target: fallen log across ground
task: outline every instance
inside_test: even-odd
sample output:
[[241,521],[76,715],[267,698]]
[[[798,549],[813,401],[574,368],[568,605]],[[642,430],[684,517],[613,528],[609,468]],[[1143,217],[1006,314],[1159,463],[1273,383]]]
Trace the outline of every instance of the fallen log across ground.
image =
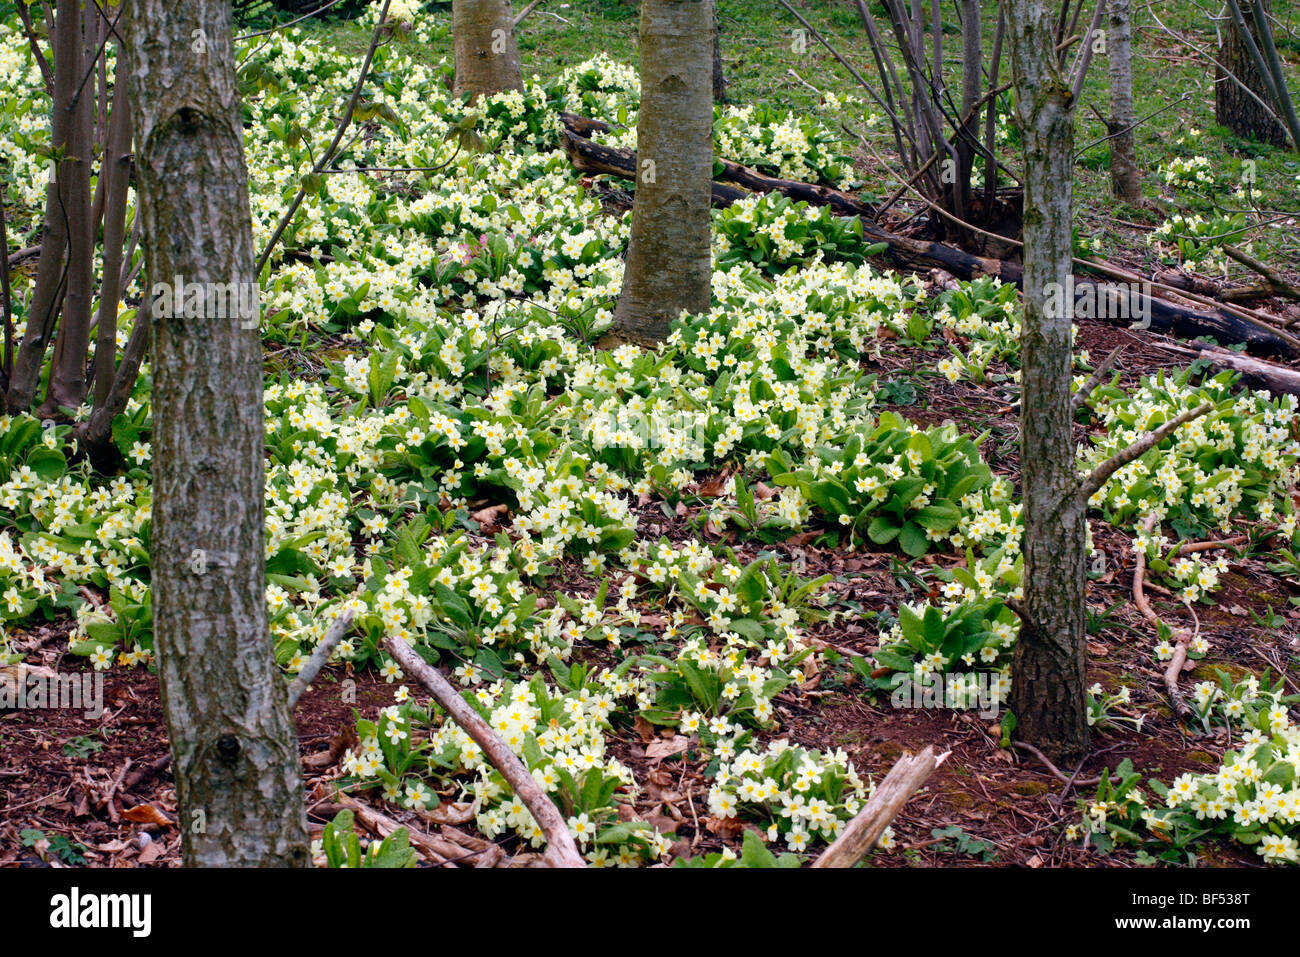
[[[1138,329],[1167,333],[1189,339],[1207,336],[1224,345],[1243,343],[1252,356],[1300,359],[1300,339],[1228,307],[1209,312],[1185,307],[1134,288],[1138,283],[1115,284],[1076,275],[1073,281],[1076,316],[1095,318]],[[730,183],[742,183],[759,192],[777,192],[818,205],[829,205],[836,213],[859,215],[865,241],[887,244],[882,256],[895,268],[914,270],[943,269],[959,279],[972,280],[987,276],[1021,287],[1022,265],[1013,261],[974,255],[946,244],[895,235],[872,222],[870,205],[831,188],[776,179],[724,159],[722,175],[732,182],[712,182],[713,204],[728,205],[753,194]],[[562,144],[573,166],[581,172],[611,175],[635,182],[639,166],[635,151],[596,144],[584,134],[609,128],[605,123],[565,114]]]
[[1217,370],[1232,370],[1240,373],[1243,382],[1252,388],[1263,389],[1278,395],[1288,394],[1300,397],[1300,371],[1292,367],[1252,357],[1201,342],[1191,342],[1186,345],[1167,343],[1159,344],[1161,348],[1176,354],[1206,361]]

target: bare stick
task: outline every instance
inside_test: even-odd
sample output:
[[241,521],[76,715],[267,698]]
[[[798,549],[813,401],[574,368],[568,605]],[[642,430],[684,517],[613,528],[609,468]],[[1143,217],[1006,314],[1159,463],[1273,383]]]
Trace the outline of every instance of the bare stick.
[[1023,742],[1016,741],[1012,743],[1013,747],[1029,754],[1036,758],[1055,776],[1067,785],[1082,786],[1088,786],[1100,783],[1100,777],[1077,780],[1073,777],[1067,777],[1041,750],[1034,746]]
[[290,709],[294,708],[303,694],[318,675],[351,625],[355,614],[354,609],[348,608],[332,624],[314,650],[311,656],[290,685],[288,691],[288,705]]
[[353,811],[357,820],[368,830],[385,839],[400,828],[406,828],[409,836],[409,843],[434,864],[442,866],[451,866],[454,860],[464,857],[468,852],[447,840],[424,833],[401,823],[383,813],[340,792],[337,797],[338,804]]
[[[1190,707],[1183,701],[1178,689],[1177,680],[1186,661],[1187,652],[1186,641],[1189,636],[1186,630],[1180,628],[1173,632],[1175,643],[1174,655],[1164,673],[1164,682],[1171,704],[1177,713],[1183,716],[1188,716],[1192,714]],[[1162,623],[1146,599],[1144,588],[1144,576],[1146,565],[1146,556],[1145,549],[1136,550],[1133,587],[1133,599],[1135,605],[1146,620],[1158,631]],[[1149,535],[1154,530],[1155,516],[1149,516],[1144,523],[1144,528]]]
[[1223,249],[1224,253],[1238,262],[1262,276],[1267,280],[1271,290],[1277,294],[1293,299],[1300,299],[1300,289],[1286,281],[1275,269],[1249,255],[1235,246],[1225,245]]
[[513,20],[512,29],[517,29],[522,22],[527,18],[543,0],[534,0],[530,4],[523,9]]
[[[1143,586],[1146,563],[1146,554],[1145,549],[1135,550],[1135,561],[1133,591],[1134,604],[1145,619],[1154,625],[1159,625],[1159,620],[1146,598]],[[1149,516],[1146,520],[1144,526],[1145,531],[1149,534],[1154,530],[1155,516]]]
[[1097,30],[1106,7],[1106,0],[1098,0],[1091,25],[1084,36],[1076,62],[1074,77],[1072,87],[1072,95],[1077,100],[1082,91],[1093,54],[1094,40],[1094,35]]
[[1168,557],[1171,560],[1181,555],[1217,550],[1234,548],[1249,541],[1248,536],[1240,535],[1229,539],[1213,541],[1205,541],[1189,543],[1179,546],[1175,546]]
[[37,64],[41,72],[46,93],[52,97],[54,87],[53,74],[50,64],[41,49],[39,39],[36,33],[25,3],[16,4],[17,11],[23,26],[24,33],[27,38]]
[[895,113],[857,69],[848,61],[796,10],[785,0],[777,1],[800,22],[818,42],[822,44],[842,66],[846,68],[850,73],[885,112],[892,122],[896,131],[906,129]]
[[946,752],[936,757],[932,746],[928,745],[918,756],[905,755],[899,759],[864,807],[848,824],[840,835],[810,866],[817,868],[852,868],[872,849],[885,829],[901,810],[913,793],[921,787],[950,752]]
[[1100,383],[1101,379],[1114,364],[1125,347],[1122,343],[1114,349],[1094,370],[1089,378],[1071,398],[1071,418],[1080,409]]
[[[1241,79],[1229,70],[1212,54],[1192,43],[1179,34],[1168,27],[1160,18],[1156,10],[1157,5],[1152,0],[1148,0],[1146,8],[1161,29],[1176,41],[1192,50],[1222,70],[1226,78],[1230,79],[1244,92],[1254,99],[1258,105],[1280,124],[1283,122],[1274,110],[1273,105],[1264,100]],[[1268,81],[1261,77],[1266,86]]]
[[1089,500],[1117,470],[1135,460],[1186,423],[1211,411],[1215,407],[1210,403],[1204,403],[1195,409],[1187,410],[1141,438],[1125,449],[1099,464],[1081,483],[1074,499],[1082,507],[1086,507]]
[[235,37],[233,42],[240,42],[270,34],[287,28],[324,12],[342,0],[329,0],[329,2],[307,13],[285,23],[276,25],[264,30]]
[[484,753],[527,807],[543,832],[548,845],[543,859],[552,867],[586,867],[585,862],[579,852],[562,814],[516,756],[491,728],[445,679],[438,670],[427,663],[401,638],[390,635],[383,639],[384,646],[406,672],[416,677],[455,721],[482,749]]

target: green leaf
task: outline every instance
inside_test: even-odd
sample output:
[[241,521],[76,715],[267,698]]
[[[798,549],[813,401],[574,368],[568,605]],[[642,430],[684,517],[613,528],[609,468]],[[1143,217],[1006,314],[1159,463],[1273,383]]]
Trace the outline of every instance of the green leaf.
[[908,521],[903,527],[899,535],[899,543],[905,553],[914,558],[924,556],[929,548],[929,541],[923,529],[916,522]]
[[881,515],[873,519],[868,528],[868,537],[876,544],[888,544],[898,537],[902,528],[892,516]]
[[32,469],[42,481],[48,483],[56,481],[62,477],[67,471],[67,462],[62,452],[42,446],[38,446],[30,452],[26,460],[26,465]]

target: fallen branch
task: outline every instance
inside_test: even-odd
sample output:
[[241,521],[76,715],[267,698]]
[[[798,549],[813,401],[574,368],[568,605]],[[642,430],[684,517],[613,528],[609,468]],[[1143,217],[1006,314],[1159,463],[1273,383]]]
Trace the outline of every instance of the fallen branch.
[[383,639],[384,646],[403,669],[417,679],[433,696],[449,715],[482,749],[485,755],[527,807],[543,832],[547,844],[544,859],[550,867],[586,867],[585,862],[579,852],[562,814],[516,756],[491,728],[445,679],[438,670],[427,663],[401,638],[390,635]]
[[[582,172],[613,175],[635,181],[637,177],[637,165],[636,154],[632,151],[598,144],[566,128],[560,137],[574,168]],[[726,206],[752,195],[745,190],[715,182],[711,183],[711,201],[713,205]]]
[[1181,555],[1223,549],[1233,548],[1248,541],[1249,537],[1245,535],[1240,535],[1229,539],[1194,542],[1175,546],[1168,557],[1171,561]]
[[512,25],[512,29],[517,29],[522,22],[531,14],[543,0],[534,0],[524,8],[514,19]]
[[856,865],[871,849],[914,792],[919,789],[951,752],[946,752],[936,757],[932,746],[927,746],[918,756],[905,755],[898,760],[864,807],[846,826],[841,834],[810,866],[817,868],[850,868]]
[[474,836],[448,826],[442,826],[440,833],[445,839],[475,853],[474,868],[491,868],[499,866],[504,856],[504,852],[499,845]]
[[[1191,636],[1184,627],[1171,631],[1175,641],[1174,655],[1164,673],[1164,683],[1172,706],[1178,714],[1185,717],[1192,716],[1192,710],[1182,699],[1177,682],[1187,658],[1186,642]],[[1159,632],[1162,623],[1148,602],[1144,590],[1144,577],[1146,565],[1146,549],[1136,549],[1135,556],[1133,591],[1134,604],[1145,619]],[[1149,516],[1143,526],[1148,535],[1154,530],[1155,516]]]
[[1074,394],[1071,399],[1071,419],[1077,412],[1100,383],[1102,378],[1113,365],[1126,346],[1122,344],[1114,349],[1094,370],[1090,377]]
[[386,838],[400,828],[404,828],[408,831],[410,845],[433,863],[440,866],[454,866],[455,862],[471,853],[451,842],[412,828],[367,805],[361,803],[341,792],[337,797],[338,805],[353,811],[358,822],[381,838]]
[[290,709],[294,708],[303,694],[318,675],[351,625],[355,614],[353,609],[348,608],[330,627],[317,645],[309,659],[288,687],[288,705]]
[[1300,300],[1300,289],[1288,282],[1275,269],[1247,254],[1235,246],[1228,245],[1223,247],[1225,254],[1264,277],[1274,294]]
[[1240,373],[1247,384],[1256,388],[1262,387],[1277,395],[1287,394],[1300,396],[1300,370],[1287,366],[1252,357],[1203,343],[1191,342],[1186,345],[1161,343],[1160,348],[1184,356],[1194,356],[1205,361],[1218,370],[1229,369]]

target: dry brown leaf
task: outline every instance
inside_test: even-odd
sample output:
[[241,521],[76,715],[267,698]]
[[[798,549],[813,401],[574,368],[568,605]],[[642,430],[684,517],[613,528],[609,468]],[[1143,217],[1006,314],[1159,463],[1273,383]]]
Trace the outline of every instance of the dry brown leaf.
[[485,533],[495,528],[500,520],[508,513],[508,506],[504,504],[498,504],[470,513],[469,517],[480,525],[480,532]]
[[659,834],[667,834],[675,832],[678,823],[672,818],[668,816],[660,814],[655,814],[647,817],[646,820]]
[[735,470],[735,466],[728,466],[715,476],[699,484],[694,492],[701,497],[718,497],[722,495],[728,482]]
[[143,804],[129,809],[125,809],[122,813],[122,817],[134,823],[151,824],[163,827],[175,827],[174,823],[163,811],[151,804]]
[[167,850],[165,840],[159,839],[149,843],[143,850],[138,857],[137,862],[142,865],[153,863],[165,854]]
[[720,838],[726,840],[738,838],[743,832],[744,828],[740,821],[734,817],[721,818],[710,816],[703,821],[706,829]]
[[656,739],[657,735],[655,727],[642,716],[638,714],[634,719],[634,729],[642,742],[648,744]]
[[676,735],[667,739],[660,738],[648,744],[646,750],[646,758],[658,760],[684,752],[688,746],[689,739],[681,735]]

